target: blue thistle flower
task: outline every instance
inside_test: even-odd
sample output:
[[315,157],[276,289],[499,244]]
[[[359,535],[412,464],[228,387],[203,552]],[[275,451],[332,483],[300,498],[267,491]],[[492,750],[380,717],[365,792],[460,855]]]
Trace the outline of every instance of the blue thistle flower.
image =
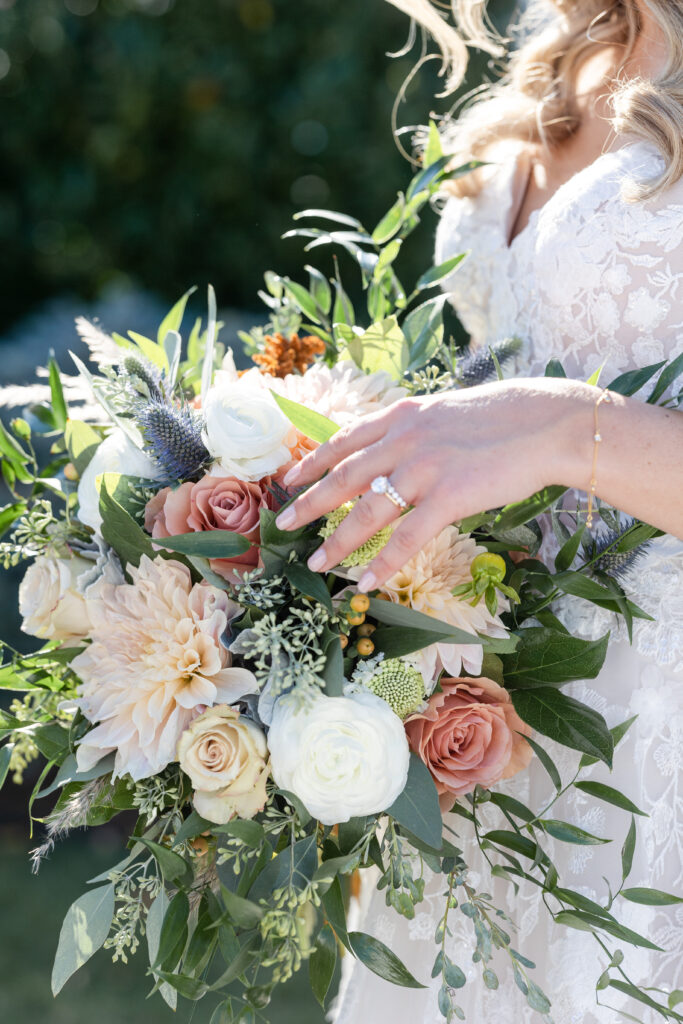
[[151,400],[141,411],[138,421],[142,429],[150,454],[171,481],[186,480],[198,475],[203,466],[209,461],[210,455],[202,440],[201,434],[202,428],[200,420],[188,406],[176,407],[159,400]]
[[135,356],[128,356],[123,360],[122,368],[127,375],[134,378],[138,385],[143,384],[150,399],[162,400],[161,379],[161,372],[150,363]]
[[494,355],[501,367],[519,352],[521,345],[520,338],[513,337],[496,343],[490,346],[472,350],[463,357],[457,368],[458,375],[465,386],[474,386],[485,382],[495,377],[497,370]]
[[631,550],[623,552],[614,549],[618,542],[634,525],[634,519],[629,519],[622,522],[618,528],[604,530],[594,538],[592,545],[587,550],[589,557],[596,559],[591,567],[594,572],[602,572],[622,583],[630,572],[642,559],[650,548],[650,541],[646,541]]

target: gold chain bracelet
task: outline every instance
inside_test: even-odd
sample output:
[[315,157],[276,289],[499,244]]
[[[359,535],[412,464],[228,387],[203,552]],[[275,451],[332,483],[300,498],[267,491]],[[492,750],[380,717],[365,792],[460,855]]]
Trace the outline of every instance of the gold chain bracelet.
[[608,390],[604,389],[598,397],[594,406],[593,456],[591,476],[587,510],[586,527],[591,530],[593,523],[593,510],[597,485],[597,467],[599,448],[602,438],[599,428],[599,408],[602,403],[612,404],[612,399]]

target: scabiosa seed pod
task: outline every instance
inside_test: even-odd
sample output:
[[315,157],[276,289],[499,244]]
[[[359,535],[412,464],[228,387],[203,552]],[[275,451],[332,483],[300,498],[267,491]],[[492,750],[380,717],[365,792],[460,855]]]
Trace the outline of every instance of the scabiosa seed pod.
[[489,346],[474,350],[463,357],[457,369],[458,375],[465,386],[474,386],[488,381],[496,375],[496,358],[501,367],[517,354],[521,347],[521,340],[515,336]]
[[403,719],[418,709],[424,698],[424,681],[420,672],[413,666],[398,659],[389,659],[381,664],[376,672],[366,685],[375,694],[385,700],[398,716]]
[[147,404],[139,415],[139,422],[151,456],[168,476],[169,480],[187,480],[196,477],[209,460],[210,456],[201,438],[202,426],[200,420],[190,408],[186,406],[179,408],[157,400]]

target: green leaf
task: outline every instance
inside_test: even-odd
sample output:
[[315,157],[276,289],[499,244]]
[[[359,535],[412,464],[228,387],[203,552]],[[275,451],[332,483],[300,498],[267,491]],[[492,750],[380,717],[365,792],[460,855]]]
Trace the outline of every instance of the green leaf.
[[617,938],[637,947],[650,949],[662,952],[661,948],[653,943],[647,938],[609,918],[602,917],[578,910],[561,911],[554,917],[557,923],[567,924],[571,927],[586,931],[603,930]]
[[339,940],[350,950],[350,943],[347,931],[345,905],[339,878],[335,878],[331,886],[322,896],[322,901],[327,920]]
[[9,504],[0,509],[0,537],[4,534],[9,527],[18,519],[25,514],[28,509],[27,503],[22,501],[13,504]]
[[397,233],[403,223],[405,206],[405,196],[400,192],[396,201],[387,213],[382,218],[372,233],[372,239],[377,245],[381,245],[385,243]]
[[633,395],[643,387],[660,369],[666,365],[666,360],[627,372],[617,377],[607,386],[608,390],[627,396]]
[[408,776],[405,788],[393,804],[385,812],[430,846],[437,849],[441,846],[443,823],[435,784],[427,768],[417,754],[411,752]]
[[496,529],[509,530],[522,525],[535,518],[555,504],[567,489],[558,485],[545,488],[528,498],[504,507],[493,522]]
[[635,818],[632,817],[631,823],[621,851],[622,871],[622,875],[624,880],[628,877],[631,871],[635,851],[636,839],[636,831]]
[[246,553],[251,547],[251,542],[240,534],[225,530],[206,530],[156,539],[154,543],[159,545],[169,550],[190,556],[210,558],[232,558]]
[[352,327],[356,321],[353,306],[339,279],[335,283],[335,298],[332,317],[334,324],[344,323]]
[[296,889],[302,889],[313,877],[318,866],[317,843],[315,834],[301,839],[285,848],[270,861],[264,871],[259,875],[250,891],[254,898],[269,899],[273,890],[289,883]]
[[556,359],[551,359],[546,366],[545,375],[546,377],[555,378],[561,378],[566,379],[567,375],[560,361]]
[[[486,833],[483,837],[487,842],[507,848],[531,860],[535,860],[539,854],[539,849],[538,844],[531,839],[516,832],[505,830],[493,830]],[[542,858],[547,859],[544,855],[540,854]]]
[[158,344],[153,340],[146,337],[134,331],[128,331],[128,334],[145,358],[162,371],[166,371],[168,368],[166,353],[162,346]]
[[425,365],[437,352],[443,340],[444,329],[443,322],[443,309],[448,297],[444,294],[428,299],[409,313],[402,322],[402,328],[409,347],[409,370],[415,370]]
[[589,641],[555,630],[544,627],[530,627],[519,632],[520,642],[513,654],[503,655],[504,670],[506,687],[510,689],[558,686],[570,681],[596,678],[602,667],[607,651],[609,633],[596,641]]
[[609,986],[629,996],[639,1002],[647,1006],[655,1009],[663,1016],[661,1006],[644,992],[631,983],[625,982],[619,979],[610,979]]
[[655,404],[661,399],[666,391],[683,372],[683,353],[682,353],[668,364],[662,372],[653,391],[647,400],[648,403]]
[[113,753],[102,758],[96,765],[84,772],[79,771],[75,754],[69,754],[62,764],[51,784],[36,794],[35,799],[42,799],[68,783],[75,782],[85,782],[100,778],[113,770],[115,757]]
[[430,118],[427,142],[424,149],[423,162],[425,166],[429,167],[444,155],[440,134],[437,125],[433,119]]
[[99,507],[103,522],[101,529],[103,537],[125,563],[138,567],[143,554],[153,560],[156,554],[151,539],[113,495],[122,478],[119,474],[105,473],[101,479],[99,498]]
[[[621,741],[636,720],[637,716],[632,716],[631,718],[610,729],[615,750]],[[598,763],[599,759],[584,754],[581,759],[579,767],[582,769]]]
[[257,926],[263,916],[264,911],[259,905],[252,901],[239,896],[223,886],[222,895],[227,913],[227,920],[237,928],[247,930]]
[[468,254],[462,253],[452,257],[445,261],[431,268],[420,277],[416,286],[416,290],[420,291],[432,286],[451,274],[460,264]]
[[569,569],[577,554],[586,528],[585,521],[579,527],[569,538],[559,551],[555,559],[555,568],[557,572]]
[[647,816],[646,813],[641,811],[631,800],[614,788],[599,782],[589,781],[581,781],[574,784],[576,788],[596,798],[623,809],[637,815]]
[[69,908],[61,928],[56,956],[52,973],[52,993],[56,996],[68,980],[80,967],[84,965],[103,944],[109,933],[114,913],[114,904],[115,896],[114,887],[112,883],[87,892],[78,898]]
[[324,606],[333,615],[333,607],[330,594],[321,575],[312,571],[302,564],[297,562],[287,564],[284,568],[284,573],[291,586],[305,596],[311,598]]
[[188,299],[198,289],[194,285],[177,301],[169,312],[162,321],[157,332],[157,339],[158,345],[163,347],[166,337],[169,332],[179,332],[181,327]]
[[59,761],[68,754],[70,747],[69,730],[55,722],[51,722],[40,726],[31,732],[31,738],[45,758],[50,761]]
[[8,773],[13,748],[13,744],[7,743],[0,748],[0,789],[2,789]]
[[65,442],[71,459],[79,475],[82,475],[102,440],[101,436],[86,423],[79,420],[69,420],[66,425],[65,432]]
[[330,925],[325,923],[318,934],[314,950],[309,960],[309,979],[312,991],[320,1006],[324,1008],[324,1003],[332,981],[336,965],[338,952],[336,939]]
[[435,642],[449,642],[449,635],[424,630],[406,627],[397,627],[380,627],[372,636],[372,640],[377,651],[384,653],[386,658],[396,658],[421,650]]
[[[390,601],[382,601],[371,597],[368,614],[373,618],[386,625],[412,629],[420,629],[431,635],[437,634],[440,642],[449,642],[461,644],[484,644],[484,639],[453,626],[441,620]],[[434,637],[430,642],[436,642]]]
[[373,271],[373,281],[377,283],[381,282],[385,272],[395,260],[400,252],[402,245],[402,239],[396,238],[391,241],[381,250]]
[[407,199],[409,200],[424,190],[429,188],[443,176],[443,172],[452,160],[452,155],[445,155],[440,157],[433,163],[425,167],[411,181],[406,194]]
[[138,841],[142,844],[153,854],[161,869],[164,879],[169,882],[181,885],[187,884],[192,880],[193,874],[191,865],[179,854],[165,846],[148,839],[141,837]]
[[520,717],[535,730],[568,747],[597,757],[611,768],[613,753],[613,739],[602,716],[597,712],[563,693],[551,688],[519,689],[512,691],[513,704]]
[[322,444],[328,440],[338,431],[339,427],[325,416],[305,406],[284,397],[271,390],[271,394],[282,411],[296,428],[307,437]]
[[181,995],[185,998],[194,1001],[198,1000],[208,993],[212,988],[204,982],[198,979],[182,974],[169,971],[159,970],[156,972],[158,976],[175,989]]
[[379,322],[373,324],[361,334],[355,337],[352,348],[359,354],[359,359],[351,352],[352,357],[364,372],[369,373],[385,371],[397,382],[403,377],[408,365],[409,351],[407,342],[395,316],[390,316]]
[[399,958],[382,942],[374,937],[361,932],[350,932],[349,939],[351,948],[355,956],[377,975],[385,980],[397,985],[410,988],[426,988],[426,986],[418,982],[408,970]]
[[196,811],[192,810],[174,836],[172,845],[177,846],[200,835],[206,831],[216,830],[216,826],[212,823],[200,816]]
[[169,969],[173,970],[178,964],[186,943],[188,934],[189,902],[187,894],[180,890],[169,903],[163,918],[156,957],[153,966],[164,970]]
[[552,819],[541,819],[539,823],[544,829],[548,835],[560,841],[584,846],[593,845],[601,845],[609,842],[612,840],[597,837],[578,827],[569,823],[563,821]]
[[345,682],[344,671],[344,663],[343,652],[340,641],[336,638],[331,640],[326,649],[326,661],[324,670],[322,674],[325,684],[325,691],[328,696],[342,696]]
[[627,900],[633,903],[650,906],[659,906],[674,905],[683,903],[683,898],[656,889],[648,888],[639,887],[635,888],[622,889],[620,895]]
[[330,286],[326,278],[321,272],[311,265],[307,265],[303,268],[308,272],[310,283],[309,289],[314,299],[317,306],[323,314],[327,315],[330,311],[332,300],[332,294]]
[[224,825],[219,826],[213,825],[209,825],[210,830],[218,834],[227,835],[237,838],[245,845],[253,849],[257,849],[263,841],[265,836],[265,831],[262,825],[258,822],[254,820],[235,818]]
[[[169,903],[168,897],[163,886],[149,908],[145,928],[146,932],[150,965],[155,964],[159,948],[159,943],[163,922]],[[161,982],[159,986],[159,993],[167,1004],[173,1011],[177,1008],[177,991],[165,982]]]
[[205,334],[201,376],[201,397],[203,402],[211,385],[213,376],[216,341],[218,331],[216,297],[213,286],[209,284],[207,288],[207,326]]
[[305,316],[315,324],[320,324],[316,303],[314,298],[308,290],[302,285],[287,278],[283,278],[281,281],[286,292]]
[[51,392],[51,404],[55,426],[59,431],[64,431],[68,418],[68,409],[62,387],[59,367],[53,355],[51,355],[48,364],[48,369],[49,381]]

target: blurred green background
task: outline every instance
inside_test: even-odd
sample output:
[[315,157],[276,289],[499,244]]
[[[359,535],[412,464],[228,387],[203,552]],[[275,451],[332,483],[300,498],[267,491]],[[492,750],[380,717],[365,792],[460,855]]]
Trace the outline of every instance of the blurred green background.
[[[305,258],[299,239],[282,240],[296,210],[324,206],[350,213],[372,228],[411,174],[393,140],[390,123],[392,102],[417,53],[391,60],[386,52],[400,50],[408,35],[408,19],[380,0],[37,0],[0,0],[0,385],[28,384],[52,347],[66,369],[76,314],[98,318],[106,330],[152,332],[167,307],[192,284],[200,285],[194,313],[202,314],[206,283],[214,283],[227,327],[222,340],[235,343],[235,331],[262,320],[257,295],[266,268],[301,278]],[[63,842],[36,878],[29,873],[26,809],[27,790],[7,783],[0,800],[0,915],[0,1020],[39,1019],[47,1024],[84,1024],[95,1016],[100,1024],[164,1024],[174,1017],[157,996],[148,1002],[142,957],[125,968],[99,953],[53,1002],[49,986],[51,962],[62,916],[87,879],[116,861],[125,835],[109,827]],[[319,1024],[323,1018],[307,990],[305,975],[290,984],[271,1011],[272,1024]],[[435,61],[413,82],[399,117],[403,126],[424,123],[432,110],[449,104],[432,99],[440,84]],[[0,573],[3,636],[26,648],[31,642],[18,634],[16,587],[20,573]],[[404,268],[409,279],[430,264],[434,220],[413,243]],[[186,1003],[174,1019],[208,1024],[212,1007]],[[491,14],[504,25],[514,4],[509,0],[491,0]],[[475,57],[465,88],[473,88],[489,69]]]

